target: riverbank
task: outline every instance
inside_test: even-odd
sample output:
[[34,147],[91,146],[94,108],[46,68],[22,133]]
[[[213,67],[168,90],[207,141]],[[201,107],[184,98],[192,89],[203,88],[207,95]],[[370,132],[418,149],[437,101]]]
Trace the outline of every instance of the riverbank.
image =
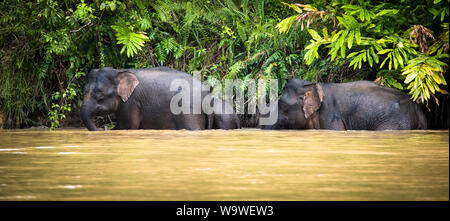
[[[70,129],[77,128],[81,129],[86,128],[81,119],[79,115],[80,110],[76,110],[66,114],[66,118],[61,120],[60,121],[61,127],[57,129]],[[49,120],[44,117],[39,117],[33,120],[33,124],[16,128],[3,128],[6,129],[20,129],[43,130],[50,129],[50,124]],[[113,113],[112,115],[101,116],[97,116],[93,119],[98,128],[113,128],[116,123],[116,119]],[[256,115],[244,114],[246,115],[238,115],[241,123],[241,126],[247,128],[256,128],[257,124]],[[6,120],[4,115],[0,111],[0,130],[4,125]]]
[[[448,110],[449,102],[446,102],[439,108],[433,107],[434,112],[430,112],[424,109],[427,118],[429,130],[449,130],[449,113],[444,112]],[[42,130],[50,130],[50,123],[48,119],[43,116],[37,117],[39,118],[32,120],[33,124],[20,127],[16,128],[8,128],[4,127],[6,123],[6,116],[0,110],[0,129],[19,129]],[[61,125],[60,129],[83,129],[87,127],[83,124],[79,115],[79,111],[80,110],[76,109],[66,114],[66,118],[60,121]],[[112,114],[111,115],[101,116],[97,116],[93,119],[96,124],[99,128],[113,128],[116,122],[116,117]],[[257,128],[257,122],[256,115],[244,114],[246,115],[238,115],[243,128]]]

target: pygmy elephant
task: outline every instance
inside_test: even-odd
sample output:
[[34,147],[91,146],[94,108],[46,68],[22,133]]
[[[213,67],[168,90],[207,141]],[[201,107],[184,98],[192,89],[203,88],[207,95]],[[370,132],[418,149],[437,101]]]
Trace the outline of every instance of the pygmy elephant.
[[[81,118],[83,122],[89,130],[98,130],[91,118],[98,115],[104,115],[114,113],[117,118],[117,124],[114,129],[186,129],[191,130],[214,129],[232,129],[239,128],[239,122],[234,121],[238,119],[236,114],[214,114],[216,113],[205,114],[201,108],[197,111],[193,110],[195,105],[201,105],[202,101],[198,99],[195,101],[194,96],[197,95],[202,99],[208,95],[209,91],[204,91],[202,86],[192,86],[195,85],[202,85],[199,80],[186,73],[174,70],[166,67],[142,69],[117,69],[105,67],[106,68],[94,69],[89,73],[87,86],[85,86],[83,104],[81,110]],[[187,96],[188,103],[188,111],[184,111],[179,113],[173,113],[172,109],[174,96],[181,93]],[[187,82],[189,89],[187,92],[181,91],[181,87],[176,90],[172,90],[172,81],[178,81]],[[180,100],[176,105],[185,101]]]
[[427,129],[427,121],[419,105],[415,103],[404,93],[395,89],[384,87],[368,81],[360,81],[345,83],[314,83],[298,79],[291,79],[287,84],[284,93],[278,101],[278,119],[275,124],[263,127],[266,129],[318,129],[341,130],[396,130]]

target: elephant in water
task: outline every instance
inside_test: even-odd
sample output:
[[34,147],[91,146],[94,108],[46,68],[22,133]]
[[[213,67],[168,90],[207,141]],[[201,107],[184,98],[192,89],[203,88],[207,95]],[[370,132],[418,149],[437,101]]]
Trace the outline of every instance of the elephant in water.
[[[174,70],[166,67],[142,69],[117,69],[105,67],[91,70],[88,76],[88,82],[85,87],[84,93],[84,97],[80,115],[83,122],[89,130],[98,130],[92,119],[93,116],[110,114],[113,113],[117,116],[117,124],[114,129],[186,129],[191,130],[214,129],[236,129],[241,127],[237,116],[234,112],[225,114],[220,112],[205,113],[202,108],[202,100],[209,95],[209,92],[203,90],[203,86],[199,80],[186,73]],[[180,98],[180,102],[176,102],[176,106],[188,100],[187,107],[183,112],[173,113],[171,107],[174,96],[181,94],[188,97]],[[187,93],[179,88],[171,91],[172,82],[177,80],[181,82],[187,82],[189,89]],[[222,103],[226,109],[233,109],[231,105],[217,98],[210,99],[210,103]],[[199,99],[195,100],[195,95],[199,95]]]
[[345,83],[315,83],[306,81],[299,79],[291,79],[287,84],[284,93],[278,101],[278,119],[275,124],[261,127],[265,129],[317,129],[340,130],[402,130],[423,129],[427,129],[427,122],[424,114],[419,105],[415,103],[404,93],[395,89],[384,87],[368,81],[360,81]]

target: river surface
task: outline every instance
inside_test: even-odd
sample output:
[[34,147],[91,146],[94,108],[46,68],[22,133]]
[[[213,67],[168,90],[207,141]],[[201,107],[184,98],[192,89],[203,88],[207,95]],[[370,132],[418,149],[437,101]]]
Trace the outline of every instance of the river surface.
[[34,130],[0,130],[0,200],[125,200],[166,201],[179,200],[183,201],[212,200],[275,200],[299,201],[332,200],[440,200],[449,201],[449,131],[321,131],[317,130],[295,131],[268,131],[256,129],[244,129],[231,131],[216,130],[200,131],[149,130],[89,132],[85,130],[38,131]]

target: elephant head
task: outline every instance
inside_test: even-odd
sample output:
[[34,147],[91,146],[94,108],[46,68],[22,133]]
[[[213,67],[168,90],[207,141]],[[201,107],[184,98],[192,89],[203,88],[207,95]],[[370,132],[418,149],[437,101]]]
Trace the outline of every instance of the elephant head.
[[109,114],[117,111],[122,102],[125,103],[129,100],[131,95],[139,82],[137,78],[133,73],[110,68],[102,68],[100,69],[95,69],[91,70],[88,76],[88,82],[85,87],[83,103],[81,109],[81,116],[83,123],[87,126],[88,130],[98,130],[92,119],[93,116]]
[[320,84],[308,82],[298,79],[292,79],[287,84],[284,93],[278,102],[278,119],[276,123],[267,129],[320,129],[319,115],[318,111],[320,108],[325,95]]

